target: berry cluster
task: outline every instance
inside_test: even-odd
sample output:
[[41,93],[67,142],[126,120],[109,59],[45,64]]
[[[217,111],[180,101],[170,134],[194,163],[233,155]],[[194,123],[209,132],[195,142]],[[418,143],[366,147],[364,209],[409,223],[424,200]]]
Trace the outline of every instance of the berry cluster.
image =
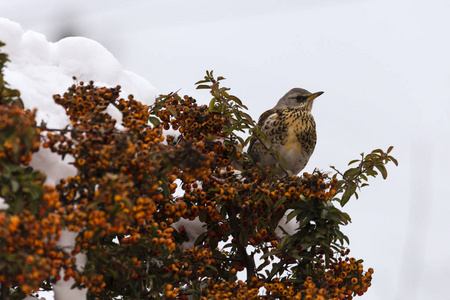
[[59,271],[61,267],[69,266],[71,261],[67,261],[67,254],[60,250],[56,245],[55,241],[59,236],[63,221],[60,214],[55,212],[62,206],[59,200],[57,191],[52,187],[44,186],[42,198],[40,198],[38,211],[31,206],[32,201],[22,198],[21,200],[24,205],[21,212],[16,214],[10,214],[6,211],[0,211],[0,253],[0,260],[9,263],[0,265],[0,282],[7,286],[13,286],[20,285],[20,291],[25,294],[29,294],[40,286],[42,281],[51,277],[56,280],[59,279]]
[[0,159],[10,163],[21,164],[27,166],[32,158],[32,153],[38,151],[40,144],[40,131],[36,127],[36,123],[35,119],[36,111],[25,110],[16,104],[10,104],[6,105],[0,105],[0,132],[2,133],[0,137]]

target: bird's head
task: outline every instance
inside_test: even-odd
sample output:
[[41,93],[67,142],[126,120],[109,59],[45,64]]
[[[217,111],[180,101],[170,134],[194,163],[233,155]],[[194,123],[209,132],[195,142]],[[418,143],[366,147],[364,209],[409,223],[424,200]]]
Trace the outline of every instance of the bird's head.
[[274,108],[279,109],[295,107],[304,108],[311,112],[314,99],[325,92],[319,91],[321,92],[312,93],[304,89],[300,88],[293,88],[282,97]]

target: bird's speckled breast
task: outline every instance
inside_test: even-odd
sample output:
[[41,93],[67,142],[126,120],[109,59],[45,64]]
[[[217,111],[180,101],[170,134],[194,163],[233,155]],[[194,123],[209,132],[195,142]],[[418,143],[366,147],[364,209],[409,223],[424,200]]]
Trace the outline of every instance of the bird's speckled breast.
[[262,130],[266,133],[273,145],[278,145],[286,151],[303,152],[310,155],[313,151],[316,143],[316,125],[312,114],[308,111],[300,109],[284,109],[278,111],[268,118],[267,122]]

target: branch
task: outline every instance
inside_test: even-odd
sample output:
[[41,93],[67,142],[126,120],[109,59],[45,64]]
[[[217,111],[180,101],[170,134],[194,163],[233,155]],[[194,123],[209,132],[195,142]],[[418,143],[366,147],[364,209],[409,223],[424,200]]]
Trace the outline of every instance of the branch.
[[239,239],[239,235],[241,231],[239,227],[239,223],[237,219],[233,204],[231,203],[228,207],[228,212],[230,219],[230,223],[232,230],[232,236],[236,239],[237,243],[237,247],[240,261],[244,263],[247,271],[247,280],[255,276],[256,268],[253,258],[249,256],[246,250],[246,247],[240,243]]

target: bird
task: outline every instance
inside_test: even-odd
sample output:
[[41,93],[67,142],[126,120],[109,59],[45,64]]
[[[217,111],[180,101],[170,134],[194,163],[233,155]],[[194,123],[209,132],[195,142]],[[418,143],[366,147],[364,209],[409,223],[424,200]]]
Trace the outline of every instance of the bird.
[[[305,167],[315,148],[317,139],[316,132],[316,124],[311,112],[314,100],[325,92],[321,92],[312,93],[302,88],[293,88],[284,95],[273,108],[266,111],[260,116],[257,124],[257,128],[266,135],[267,140],[254,136],[250,142],[248,153],[255,163],[260,163],[264,167],[270,167],[280,177],[296,175]],[[275,152],[269,151],[271,147]],[[274,154],[278,152],[279,156]]]

